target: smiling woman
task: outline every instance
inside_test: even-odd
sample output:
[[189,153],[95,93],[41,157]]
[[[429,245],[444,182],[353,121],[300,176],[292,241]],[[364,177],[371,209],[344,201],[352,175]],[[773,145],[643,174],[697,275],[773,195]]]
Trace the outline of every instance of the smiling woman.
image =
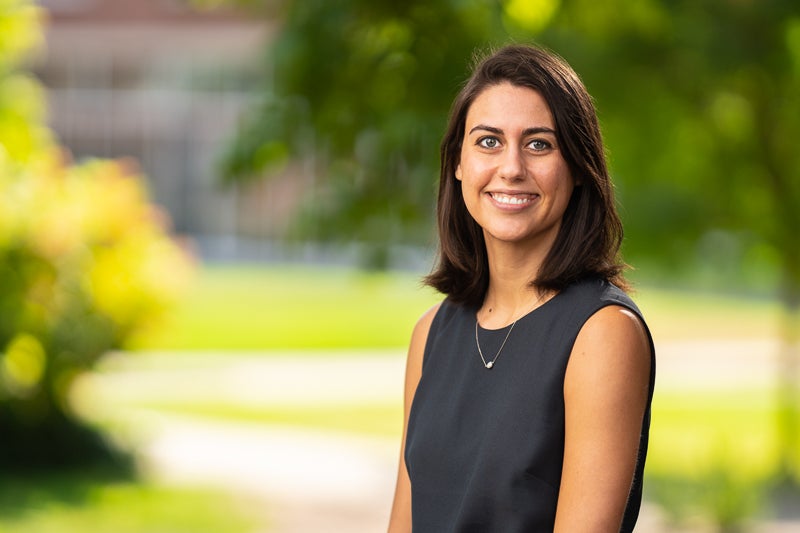
[[440,249],[438,266],[425,281],[447,297],[422,316],[412,334],[406,373],[405,424],[396,491],[389,530],[395,532],[534,532],[632,531],[639,513],[655,371],[654,344],[640,311],[628,296],[618,253],[622,235],[594,107],[578,76],[559,57],[535,47],[509,45],[480,62],[455,101],[442,145],[438,211]]

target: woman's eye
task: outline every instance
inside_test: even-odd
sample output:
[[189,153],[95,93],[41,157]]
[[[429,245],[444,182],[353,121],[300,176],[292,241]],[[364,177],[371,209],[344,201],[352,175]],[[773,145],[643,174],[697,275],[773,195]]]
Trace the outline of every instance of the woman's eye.
[[488,149],[496,148],[499,144],[499,140],[494,137],[484,137],[478,140],[478,145],[484,148],[490,148]]
[[540,140],[532,140],[528,145],[532,150],[537,151],[543,151],[549,149],[551,144],[546,141]]

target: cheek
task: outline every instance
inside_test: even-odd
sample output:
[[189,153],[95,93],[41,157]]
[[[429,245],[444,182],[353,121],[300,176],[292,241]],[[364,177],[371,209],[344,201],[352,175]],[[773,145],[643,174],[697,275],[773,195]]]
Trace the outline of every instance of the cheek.
[[570,203],[575,192],[575,188],[574,184],[571,180],[564,183],[562,187],[561,199],[559,208],[561,212],[561,216],[563,217]]
[[562,182],[560,187],[561,191],[560,192],[561,202],[565,209],[573,194],[574,190],[574,183],[570,180]]
[[554,187],[562,194],[568,197],[571,195],[576,185],[576,182],[568,168],[565,165],[558,169],[553,173]]
[[575,187],[575,182],[571,176],[571,175],[567,173],[560,178],[559,183],[559,187],[562,191],[568,195],[572,195],[571,194]]

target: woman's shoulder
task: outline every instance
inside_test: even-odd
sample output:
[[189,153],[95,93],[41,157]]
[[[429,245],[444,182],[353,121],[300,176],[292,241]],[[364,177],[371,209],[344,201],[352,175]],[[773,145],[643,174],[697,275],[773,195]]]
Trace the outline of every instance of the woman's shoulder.
[[629,294],[610,282],[603,279],[586,279],[575,287],[578,301],[583,303],[578,320],[580,324],[578,340],[591,345],[602,343],[609,345],[617,344],[644,347],[644,351],[654,354],[653,338],[643,314]]
[[[587,328],[601,331],[621,329],[636,334],[640,334],[640,327],[644,332],[646,337],[651,337],[643,314],[632,298],[623,290],[607,280],[597,277],[583,279],[569,286],[558,295],[559,304],[554,310],[560,324],[566,325],[571,324],[576,332]],[[620,314],[622,310],[626,311]]]
[[633,299],[629,294],[615,284],[600,277],[588,277],[575,282],[562,292],[565,300],[569,300],[571,305],[575,305],[580,303],[596,311],[605,306],[614,304],[631,309],[637,316],[642,314]]

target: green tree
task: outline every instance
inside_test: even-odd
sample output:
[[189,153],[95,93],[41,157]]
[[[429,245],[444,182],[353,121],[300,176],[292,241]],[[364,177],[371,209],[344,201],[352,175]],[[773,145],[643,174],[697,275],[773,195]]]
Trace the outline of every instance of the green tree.
[[385,262],[385,246],[391,243],[423,241],[429,236],[439,140],[443,131],[449,101],[466,74],[468,61],[477,42],[491,42],[498,34],[500,22],[492,2],[468,0],[437,3],[360,0],[307,0],[284,2],[280,34],[270,48],[265,69],[270,73],[261,103],[248,118],[224,160],[224,174],[229,180],[257,178],[288,159],[312,160],[320,188],[307,194],[308,203],[298,226],[306,237],[365,242],[376,252],[367,260],[379,266]]

